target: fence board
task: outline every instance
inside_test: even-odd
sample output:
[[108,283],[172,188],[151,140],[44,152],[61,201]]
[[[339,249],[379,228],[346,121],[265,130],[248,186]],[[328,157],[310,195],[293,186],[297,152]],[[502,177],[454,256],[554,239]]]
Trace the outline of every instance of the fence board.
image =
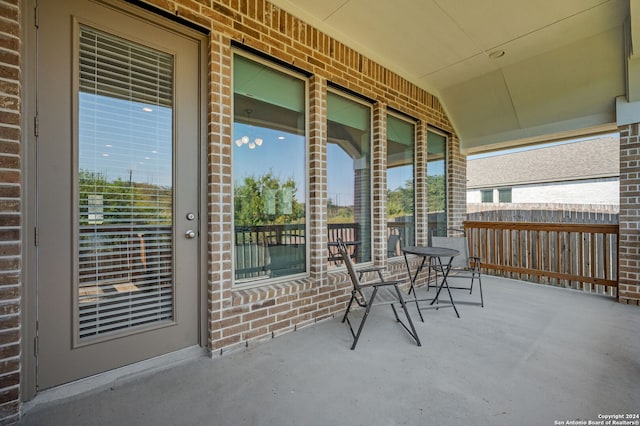
[[464,226],[470,244],[470,254],[481,258],[483,269],[497,275],[523,280],[539,282],[596,293],[613,295],[617,294],[618,263],[617,258],[618,236],[618,225],[606,224],[578,224],[556,223],[465,221]]

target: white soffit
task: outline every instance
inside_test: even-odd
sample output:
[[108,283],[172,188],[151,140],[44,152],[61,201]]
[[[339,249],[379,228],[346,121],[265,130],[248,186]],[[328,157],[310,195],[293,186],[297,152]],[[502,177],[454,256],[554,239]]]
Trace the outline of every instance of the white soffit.
[[[462,147],[488,143],[493,132],[497,143],[505,137],[530,137],[549,129],[563,132],[576,125],[600,126],[602,120],[610,119],[615,97],[625,92],[618,89],[624,85],[624,51],[621,34],[631,1],[632,9],[640,0],[395,0],[271,0],[275,4],[439,97],[461,137]],[[505,55],[498,59],[489,59],[489,53],[504,49]],[[637,50],[638,29],[633,33],[636,56]]]
[[519,123],[512,104],[511,96],[501,71],[497,70],[445,89],[442,93],[443,97],[449,101],[447,105],[450,116],[455,117],[454,124],[458,129],[462,140],[471,136],[463,132],[470,125],[479,136],[487,136],[505,131],[512,128],[519,128]]
[[611,30],[590,38],[520,62],[504,69],[505,77],[521,127],[528,127],[542,125],[549,122],[569,120],[577,117],[605,114],[607,122],[615,121],[615,97],[624,94],[624,65],[619,52],[611,50],[609,46],[622,44],[622,31]]
[[523,61],[466,82],[444,89],[441,94],[459,133],[465,149],[476,148],[480,145],[567,131],[579,128],[589,128],[615,122],[615,96],[624,94],[624,65],[619,52],[608,48],[613,43],[621,43],[622,32],[611,30],[581,42],[577,42]]

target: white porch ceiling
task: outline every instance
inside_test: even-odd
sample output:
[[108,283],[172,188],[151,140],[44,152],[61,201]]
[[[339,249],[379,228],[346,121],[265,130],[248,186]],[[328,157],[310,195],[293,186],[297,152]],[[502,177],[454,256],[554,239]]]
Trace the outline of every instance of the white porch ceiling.
[[[300,18],[436,95],[440,98],[461,139],[461,145],[470,152],[484,150],[504,144],[530,143],[546,135],[571,135],[583,129],[611,129],[616,121],[615,97],[626,95],[626,62],[624,24],[630,12],[639,0],[314,0],[270,0],[277,6]],[[504,50],[504,56],[492,60],[490,53]],[[632,34],[637,38],[640,28]]]

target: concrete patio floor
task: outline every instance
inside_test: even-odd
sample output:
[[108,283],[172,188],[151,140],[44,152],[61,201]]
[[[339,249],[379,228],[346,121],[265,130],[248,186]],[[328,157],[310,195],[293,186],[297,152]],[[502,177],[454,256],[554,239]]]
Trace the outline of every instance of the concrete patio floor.
[[[375,306],[355,351],[348,350],[352,341],[347,326],[335,318],[222,357],[197,356],[140,372],[128,373],[107,384],[94,379],[43,393],[27,404],[21,425],[280,425],[553,425],[570,420],[600,421],[602,415],[640,413],[640,307],[618,304],[610,298],[498,278],[484,277],[485,308],[460,305],[460,320],[451,309],[423,311],[425,323],[420,322],[414,307],[410,308],[423,346],[419,348],[393,319],[390,307]],[[455,300],[466,298],[459,289]]]

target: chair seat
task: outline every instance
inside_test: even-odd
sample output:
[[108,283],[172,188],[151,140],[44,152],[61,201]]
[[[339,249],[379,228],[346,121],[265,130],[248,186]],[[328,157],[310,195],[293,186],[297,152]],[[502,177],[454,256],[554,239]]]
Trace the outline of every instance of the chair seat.
[[[399,281],[385,281],[380,268],[368,268],[356,270],[346,245],[340,238],[338,241],[338,250],[347,269],[348,274],[352,282],[352,288],[351,297],[342,320],[347,323],[354,339],[350,350],[355,349],[369,314],[373,306],[387,304],[391,306],[395,318],[410,335],[419,347],[421,344],[401,292],[398,286]],[[349,318],[349,314],[354,306],[353,302],[365,309],[357,331],[354,331],[353,327]],[[360,282],[364,274],[370,272],[375,272],[380,280],[377,281],[364,283]],[[394,305],[399,304],[404,312],[407,324],[401,320]]]
[[[462,254],[453,259],[448,275],[448,279],[461,278],[470,279],[469,285],[459,284],[449,285],[449,289],[468,290],[471,295],[476,279],[478,284],[480,300],[477,304],[484,307],[481,278],[481,263],[480,258],[470,256],[467,238],[464,236],[456,236],[444,237],[432,235],[431,239],[433,247],[443,247],[457,250]],[[443,272],[438,270],[436,265],[429,265],[429,277],[427,285],[427,290],[432,287],[437,286],[438,280],[438,274]],[[431,272],[435,271],[435,285],[431,285]],[[456,232],[462,232],[457,230],[452,230]]]

